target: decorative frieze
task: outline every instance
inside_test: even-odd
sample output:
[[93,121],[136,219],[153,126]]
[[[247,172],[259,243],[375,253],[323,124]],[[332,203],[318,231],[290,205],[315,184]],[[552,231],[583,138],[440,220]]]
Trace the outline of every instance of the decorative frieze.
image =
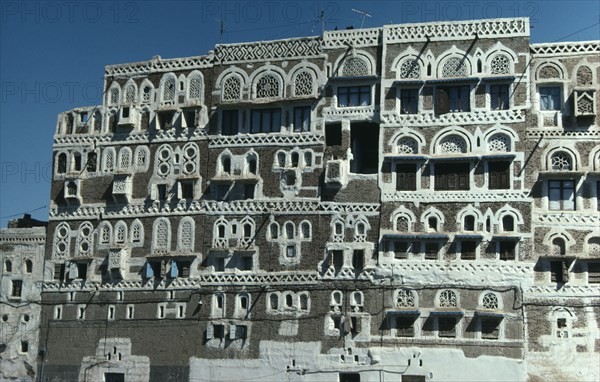
[[321,40],[317,37],[310,37],[308,38],[302,38],[273,41],[266,41],[236,44],[217,45],[214,53],[215,64],[227,64],[260,60],[278,60],[298,58],[302,58],[319,57],[321,53]]
[[531,44],[531,52],[536,56],[558,56],[588,54],[600,54],[600,41],[586,41],[582,42],[554,43],[549,43]]
[[314,134],[251,134],[247,135],[221,136],[209,139],[209,147],[237,147],[260,146],[285,146],[308,145],[312,145],[323,144],[324,138],[322,135]]
[[106,66],[105,71],[105,76],[127,76],[144,74],[148,74],[154,72],[161,72],[207,68],[212,67],[213,63],[213,58],[210,54],[205,56],[197,56],[180,58],[166,59],[162,59],[158,56],[148,61]]
[[432,113],[408,114],[401,114],[394,112],[388,112],[382,113],[381,118],[383,124],[408,126],[413,125],[442,126],[450,124],[464,125],[473,124],[496,123],[517,123],[526,121],[523,111],[518,109],[510,109],[512,110],[488,111],[485,110],[460,113],[449,113],[441,115],[437,115]]
[[384,190],[382,193],[382,202],[389,202],[426,203],[462,202],[465,203],[490,202],[504,202],[508,201],[515,202],[531,202],[534,200],[529,196],[527,191],[512,191],[508,190],[496,191],[481,191],[479,192],[474,190],[466,191],[440,192],[427,191],[415,192],[401,192]]

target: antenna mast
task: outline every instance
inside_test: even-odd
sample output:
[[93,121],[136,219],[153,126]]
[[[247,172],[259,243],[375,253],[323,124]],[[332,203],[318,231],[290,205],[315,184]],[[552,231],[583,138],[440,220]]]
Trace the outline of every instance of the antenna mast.
[[364,23],[365,16],[370,18],[373,17],[369,14],[368,14],[365,12],[355,9],[351,9],[352,11],[357,13],[361,15],[361,24],[360,28],[362,28]]

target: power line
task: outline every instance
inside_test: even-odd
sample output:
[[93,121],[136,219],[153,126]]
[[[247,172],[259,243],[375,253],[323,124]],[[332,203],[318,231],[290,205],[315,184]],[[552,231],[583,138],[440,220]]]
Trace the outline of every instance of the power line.
[[41,209],[49,207],[47,206],[49,205],[46,205],[39,207],[32,210],[26,211],[23,212],[10,215],[0,216],[0,219],[3,219],[17,216],[21,216],[24,214],[25,214],[37,211]]

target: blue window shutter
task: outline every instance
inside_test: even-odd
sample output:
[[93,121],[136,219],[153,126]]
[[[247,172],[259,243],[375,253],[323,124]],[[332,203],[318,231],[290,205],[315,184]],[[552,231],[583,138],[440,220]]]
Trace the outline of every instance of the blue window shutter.
[[178,275],[178,271],[177,262],[175,261],[171,261],[170,276],[172,278],[176,278]]
[[145,274],[146,278],[150,278],[154,277],[154,273],[151,265],[148,261],[146,264],[146,270]]

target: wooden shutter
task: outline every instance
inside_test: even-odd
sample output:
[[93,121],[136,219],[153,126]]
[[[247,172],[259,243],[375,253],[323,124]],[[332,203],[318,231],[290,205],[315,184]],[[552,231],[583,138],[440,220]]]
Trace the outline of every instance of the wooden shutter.
[[436,105],[435,110],[437,114],[447,114],[450,110],[450,99],[449,95],[448,88],[442,87],[438,87],[436,90],[436,99],[435,97]]

